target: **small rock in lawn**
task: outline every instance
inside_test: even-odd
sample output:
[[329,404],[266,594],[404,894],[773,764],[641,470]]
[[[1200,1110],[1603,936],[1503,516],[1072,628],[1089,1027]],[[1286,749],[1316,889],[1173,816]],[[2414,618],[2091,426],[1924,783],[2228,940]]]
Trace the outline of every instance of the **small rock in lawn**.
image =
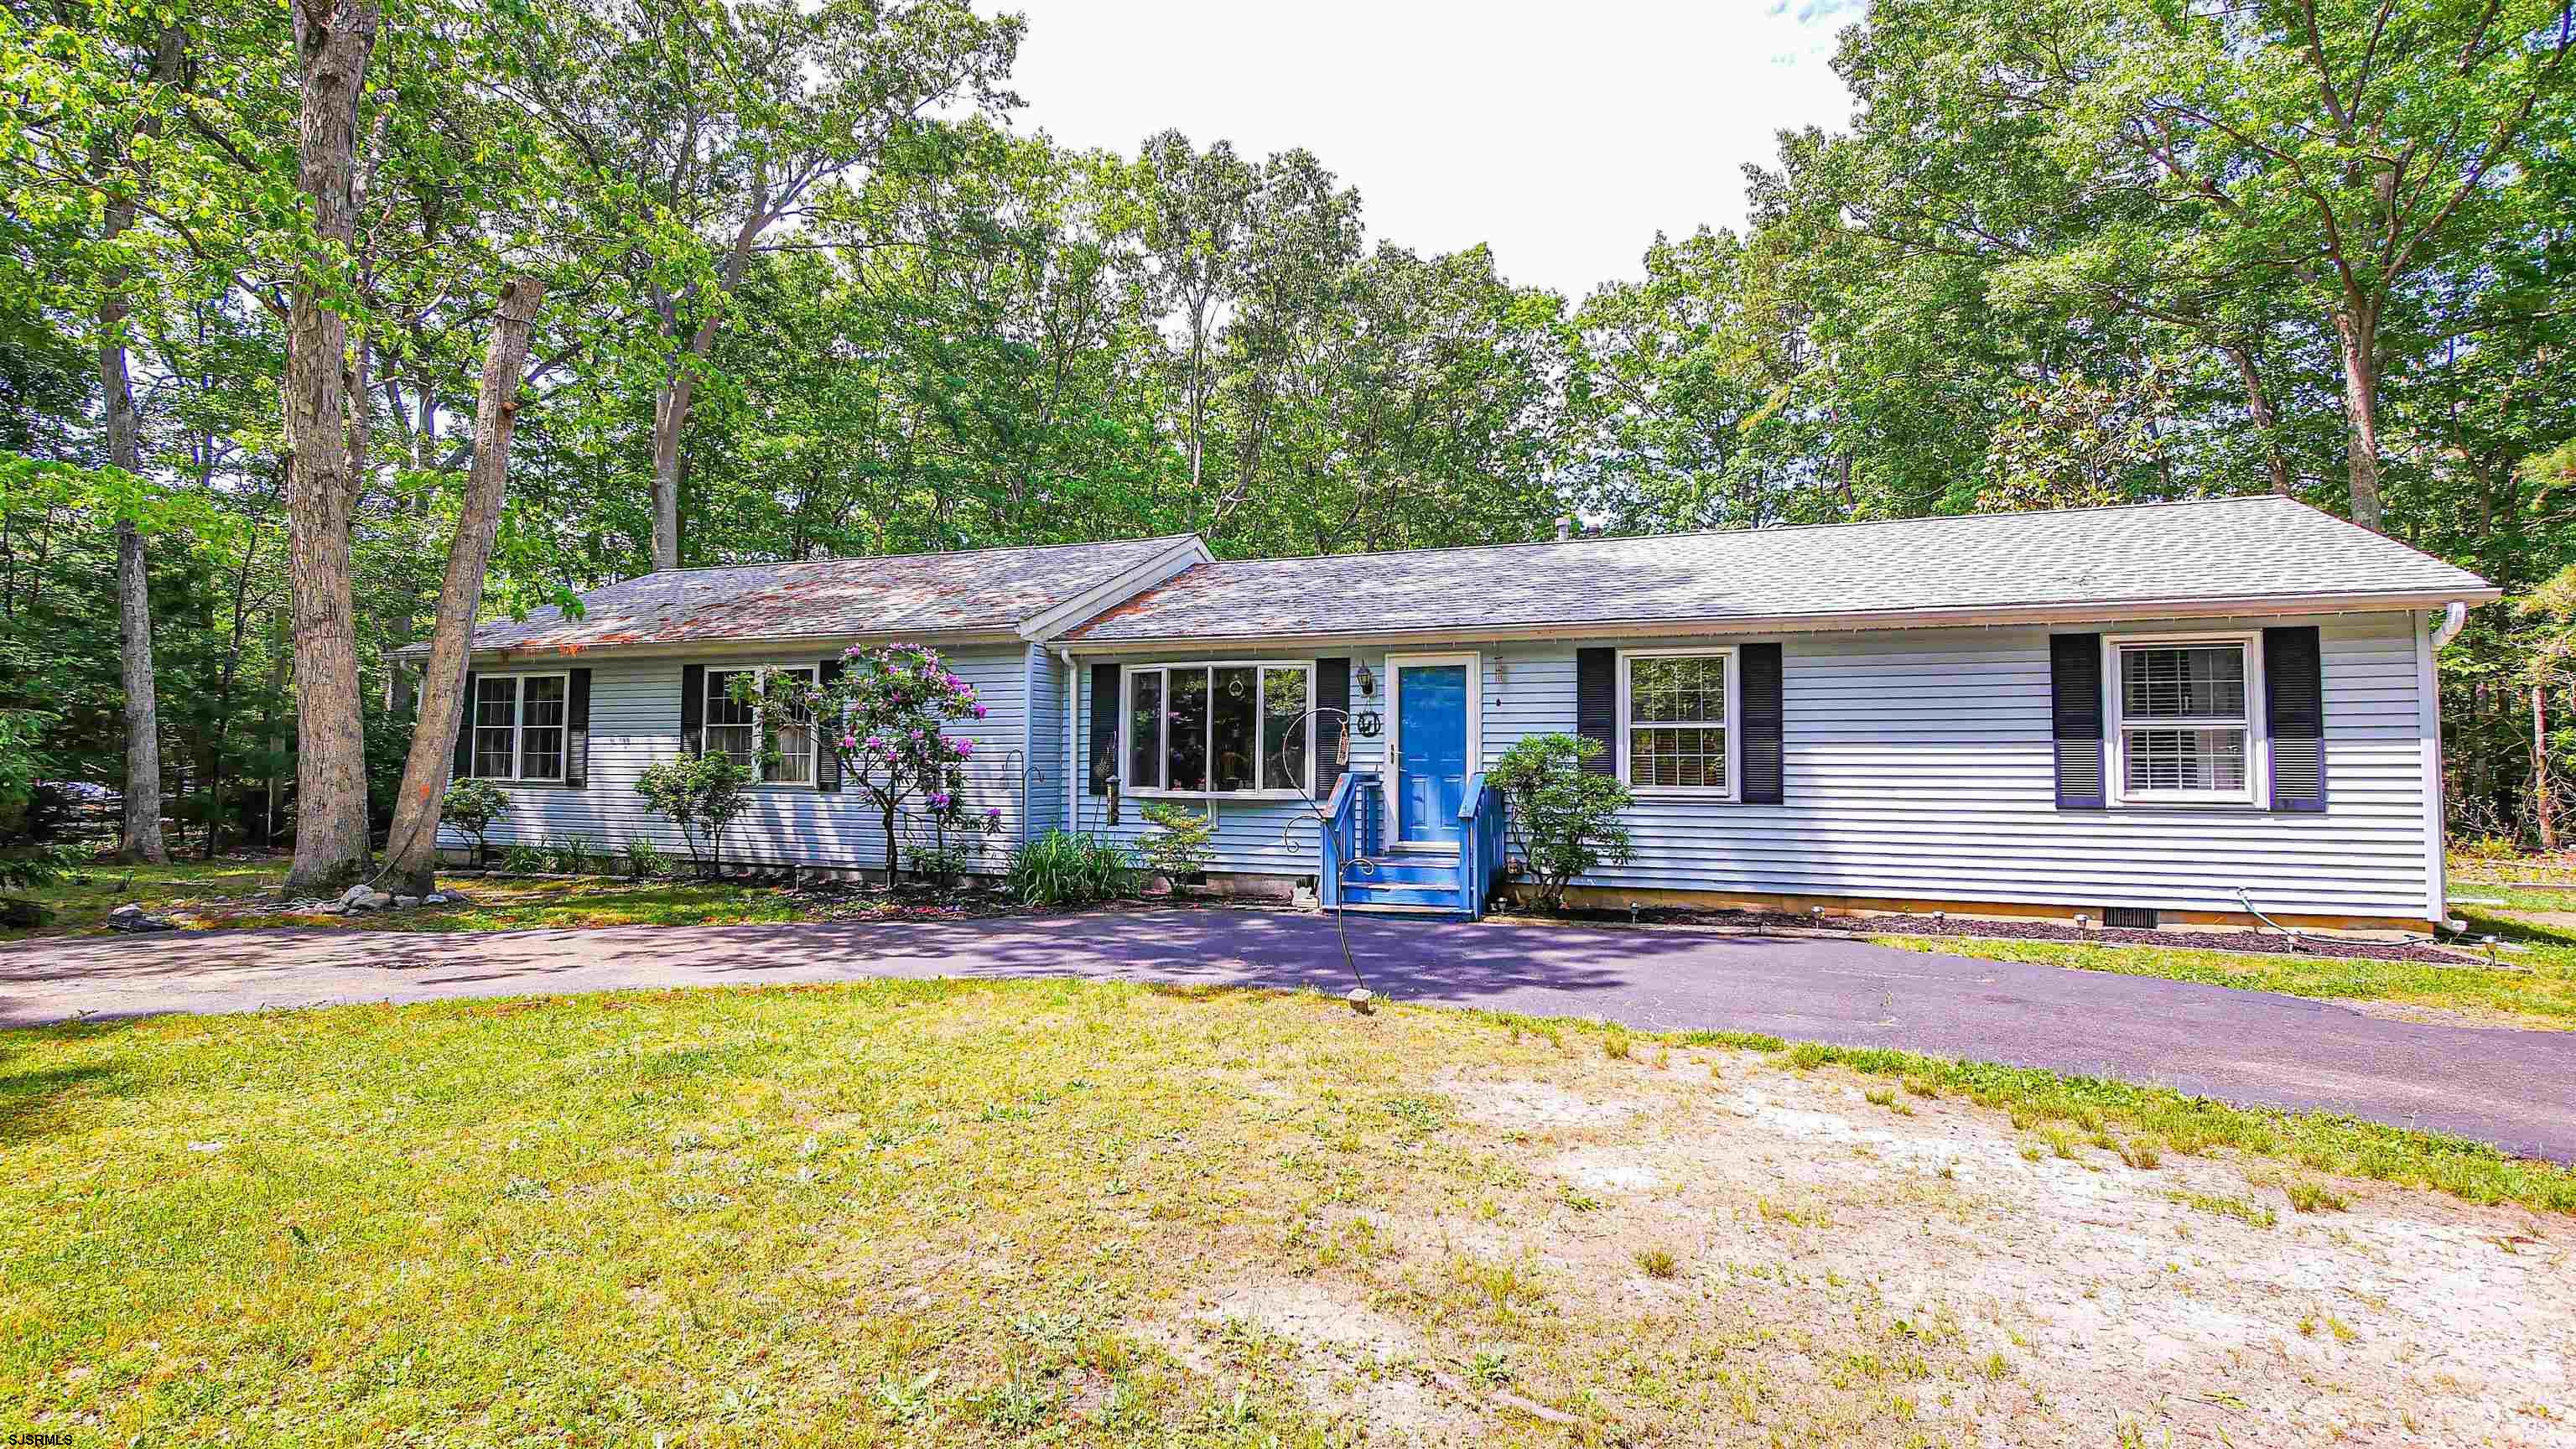
[[385,909],[395,904],[395,898],[389,894],[363,885],[358,885],[350,888],[339,900],[343,908],[354,911],[367,911]]
[[107,923],[110,929],[123,932],[148,932],[177,929],[174,922],[148,914],[138,903],[128,902],[109,912]]
[[474,904],[473,899],[467,894],[458,890],[450,889],[427,899],[428,904],[448,904],[466,906]]
[[420,903],[429,906],[436,906],[445,904],[451,899],[447,894],[439,892],[433,892],[420,898]]
[[395,909],[408,909],[418,906],[423,902],[421,897],[397,894],[392,897],[392,904]]

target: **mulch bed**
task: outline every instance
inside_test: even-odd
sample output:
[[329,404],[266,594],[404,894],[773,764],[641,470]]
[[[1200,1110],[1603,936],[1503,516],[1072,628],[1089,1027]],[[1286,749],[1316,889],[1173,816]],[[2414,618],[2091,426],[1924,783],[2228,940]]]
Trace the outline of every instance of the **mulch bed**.
[[[2199,932],[2102,928],[2079,931],[2070,924],[2032,919],[1962,919],[1900,914],[1815,919],[1790,913],[1741,910],[1703,910],[1675,907],[1642,907],[1633,912],[1605,910],[1568,911],[1554,916],[1499,908],[1496,913],[1523,919],[1605,924],[1650,924],[1713,926],[1752,930],[1828,930],[1856,935],[1896,935],[1959,939],[1988,938],[2147,946],[2247,954],[2293,954],[2288,940],[2270,931]],[[2294,954],[2331,958],[2415,962],[2453,966],[2484,964],[2458,950],[2411,942],[2383,942],[2307,935],[2300,938]]]

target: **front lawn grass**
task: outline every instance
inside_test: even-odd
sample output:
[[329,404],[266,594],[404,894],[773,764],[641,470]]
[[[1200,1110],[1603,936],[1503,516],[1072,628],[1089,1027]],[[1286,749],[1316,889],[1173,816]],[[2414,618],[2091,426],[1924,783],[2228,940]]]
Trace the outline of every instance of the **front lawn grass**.
[[[2576,1211],[2576,1176],[2458,1140],[2321,1116],[2241,1111],[2155,1088],[1730,1034],[1654,1038],[1568,1022],[1404,1007],[1361,1018],[1326,996],[1015,980],[549,997],[69,1026],[0,1036],[0,1434],[43,1430],[114,1442],[838,1444],[880,1442],[1322,1445],[1355,1437],[1315,1414],[1318,1383],[1277,1335],[1239,1319],[1192,1340],[1215,1287],[1295,1296],[1358,1275],[1391,1251],[1367,1216],[1402,1201],[1493,1223],[1571,1208],[1515,1154],[1528,1133],[1462,1133],[1456,1073],[1529,1075],[1580,1058],[1719,1093],[1748,1073],[1853,1071],[2011,1114],[2013,1127],[2078,1143],[2160,1144],[2167,1165],[2228,1149],[2549,1212]],[[1551,1295],[1537,1262],[1476,1260],[1462,1239],[1443,1272],[1371,1300],[1417,1335],[1401,1383],[1491,1385],[1600,1425],[1665,1413],[1623,1364],[1636,1319],[1587,1316]],[[1493,1409],[1531,1442],[1565,1442],[1566,1429]]]
[[2501,915],[2469,914],[2473,930],[2525,949],[2499,952],[2498,961],[2510,969],[2494,971],[2467,959],[2454,966],[2411,962],[2052,941],[1874,936],[1873,942],[1906,949],[2130,975],[2150,976],[2330,1000],[2367,1000],[2462,1014],[2480,1023],[2552,1030],[2576,1029],[2576,931]]

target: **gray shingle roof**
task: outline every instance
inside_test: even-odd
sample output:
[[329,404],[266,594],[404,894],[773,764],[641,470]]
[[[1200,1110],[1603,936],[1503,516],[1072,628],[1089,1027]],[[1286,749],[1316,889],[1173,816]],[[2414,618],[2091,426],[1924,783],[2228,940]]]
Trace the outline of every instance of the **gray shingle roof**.
[[579,619],[551,607],[534,611],[523,621],[495,620],[477,627],[474,650],[579,648],[755,639],[903,634],[1009,633],[1031,618],[1074,601],[1189,542],[1184,536],[1097,543],[661,571],[587,592]]
[[1948,517],[1755,531],[1580,539],[1552,543],[1200,564],[1083,624],[1070,637],[1085,643],[1510,629],[1953,613],[2051,606],[2130,606],[2297,599],[2488,600],[2497,594],[2482,578],[2295,500],[2263,496],[2085,510]]

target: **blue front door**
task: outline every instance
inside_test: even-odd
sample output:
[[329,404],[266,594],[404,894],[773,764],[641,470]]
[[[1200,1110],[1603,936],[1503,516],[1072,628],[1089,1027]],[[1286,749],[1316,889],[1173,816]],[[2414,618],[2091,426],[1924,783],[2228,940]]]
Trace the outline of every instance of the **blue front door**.
[[1469,676],[1464,664],[1404,665],[1394,672],[1397,764],[1394,792],[1397,845],[1455,844],[1459,837],[1458,812],[1467,775]]

